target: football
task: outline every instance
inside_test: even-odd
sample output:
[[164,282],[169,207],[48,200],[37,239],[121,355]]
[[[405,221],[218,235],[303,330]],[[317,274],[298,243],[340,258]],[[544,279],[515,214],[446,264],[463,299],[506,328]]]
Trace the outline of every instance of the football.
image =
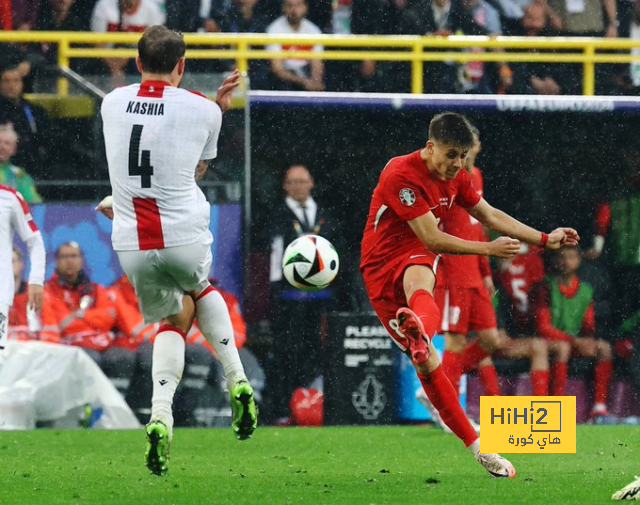
[[327,287],[335,278],[339,269],[339,256],[334,246],[326,239],[317,235],[310,234],[301,236],[289,244],[284,252],[282,265],[284,277],[293,286],[304,291],[318,291]]

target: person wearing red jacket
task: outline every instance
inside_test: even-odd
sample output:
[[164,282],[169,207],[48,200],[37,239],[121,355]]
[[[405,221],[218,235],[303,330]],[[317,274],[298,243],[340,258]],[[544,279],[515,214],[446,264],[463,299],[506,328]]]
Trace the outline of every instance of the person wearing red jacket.
[[[40,333],[41,340],[50,341],[81,347],[92,357],[123,395],[127,393],[135,363],[135,354],[132,350],[114,345],[117,316],[116,306],[113,298],[105,287],[91,281],[83,269],[84,265],[84,257],[80,246],[74,242],[65,242],[58,247],[55,254],[56,260],[56,268],[54,274],[45,284],[45,291],[48,295],[52,309],[48,316],[43,312],[43,326],[49,329]],[[52,331],[57,324],[58,331]]]
[[606,403],[608,388],[612,372],[612,349],[609,342],[595,336],[594,290],[590,285],[580,279],[576,274],[581,262],[581,255],[578,247],[570,247],[554,252],[551,258],[552,274],[534,288],[532,295],[533,311],[538,334],[548,340],[550,349],[556,353],[556,359],[552,367],[551,380],[552,395],[563,396],[567,377],[567,362],[571,356],[592,358],[596,360],[594,372],[594,403],[591,416],[597,422],[605,419],[608,414]]

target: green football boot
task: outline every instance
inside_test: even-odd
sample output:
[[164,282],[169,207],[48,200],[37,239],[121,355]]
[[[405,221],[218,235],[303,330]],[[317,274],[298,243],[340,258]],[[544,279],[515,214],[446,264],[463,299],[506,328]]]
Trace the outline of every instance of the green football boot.
[[258,422],[257,418],[258,414],[258,409],[254,401],[253,389],[246,379],[240,379],[233,386],[230,393],[230,398],[232,409],[232,427],[235,435],[238,440],[244,440],[250,438],[257,427]]
[[155,420],[146,425],[146,430],[147,440],[145,454],[145,463],[148,469],[154,474],[160,476],[164,475],[168,472],[169,450],[170,443],[169,436],[169,429],[163,421]]

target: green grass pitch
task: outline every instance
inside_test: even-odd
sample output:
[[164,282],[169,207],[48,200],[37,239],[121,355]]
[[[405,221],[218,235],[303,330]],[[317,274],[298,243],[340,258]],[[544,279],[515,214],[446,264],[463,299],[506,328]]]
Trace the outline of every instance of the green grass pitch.
[[610,495],[640,473],[640,428],[632,426],[579,426],[577,432],[577,454],[514,454],[508,456],[518,471],[517,479],[493,479],[475,461],[456,438],[429,426],[392,426],[388,427],[286,428],[259,428],[251,441],[237,442],[229,429],[176,429],[171,454],[170,469],[166,478],[149,475],[143,463],[144,431],[40,430],[25,432],[0,432],[0,505],[113,504],[157,505],[166,504],[213,505],[322,504],[338,505],[487,504],[611,504]]

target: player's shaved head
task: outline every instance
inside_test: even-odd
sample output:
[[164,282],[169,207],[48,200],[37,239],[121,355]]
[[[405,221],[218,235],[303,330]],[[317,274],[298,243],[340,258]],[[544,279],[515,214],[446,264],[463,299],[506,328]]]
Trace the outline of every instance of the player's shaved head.
[[157,74],[170,74],[173,70],[181,58],[185,56],[186,46],[182,34],[160,25],[157,25],[147,28],[138,43],[138,49],[140,61],[142,68],[145,72]]
[[433,142],[460,147],[464,150],[467,150],[474,146],[476,141],[472,126],[465,116],[457,113],[446,112],[436,115],[431,121],[429,127],[429,140]]

